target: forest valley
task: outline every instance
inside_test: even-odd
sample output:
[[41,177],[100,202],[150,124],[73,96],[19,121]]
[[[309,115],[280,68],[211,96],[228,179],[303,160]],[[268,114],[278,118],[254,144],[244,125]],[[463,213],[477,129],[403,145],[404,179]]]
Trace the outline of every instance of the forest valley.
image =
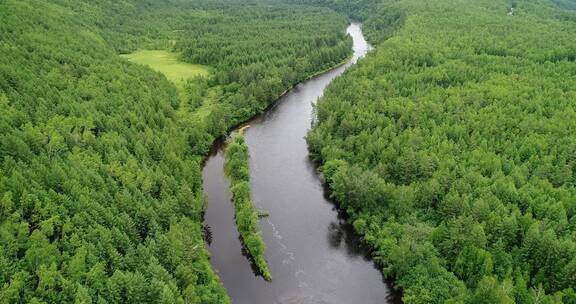
[[[402,293],[404,303],[576,303],[576,2],[570,0],[17,0],[0,0],[0,303],[231,303],[210,264],[201,229],[205,204],[200,167],[215,139],[271,105],[281,94],[303,80],[344,62],[351,54],[352,40],[344,33],[350,19],[363,22],[363,32],[376,49],[331,84],[316,108],[317,119],[307,138],[312,158],[318,163],[332,196],[373,250],[374,259]],[[159,50],[174,55],[177,60],[203,70],[198,75],[180,82],[169,81],[164,74],[127,59],[144,50]],[[246,151],[240,138],[228,156],[239,159],[238,169],[228,168],[237,180],[235,199],[249,202]],[[246,214],[245,235],[256,234],[253,212]],[[251,237],[256,257],[263,253],[262,241]]]

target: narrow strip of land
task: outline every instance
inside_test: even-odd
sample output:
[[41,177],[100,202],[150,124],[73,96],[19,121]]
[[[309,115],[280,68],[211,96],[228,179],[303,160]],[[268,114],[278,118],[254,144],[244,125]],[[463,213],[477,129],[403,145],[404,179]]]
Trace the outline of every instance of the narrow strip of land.
[[271,281],[272,277],[267,263],[264,257],[265,245],[258,227],[258,212],[255,208],[251,198],[250,184],[249,179],[250,175],[248,162],[249,158],[248,147],[245,142],[243,135],[240,133],[233,137],[226,149],[226,161],[225,170],[231,181],[231,188],[233,195],[233,200],[235,211],[236,224],[244,245],[245,249],[265,280]]

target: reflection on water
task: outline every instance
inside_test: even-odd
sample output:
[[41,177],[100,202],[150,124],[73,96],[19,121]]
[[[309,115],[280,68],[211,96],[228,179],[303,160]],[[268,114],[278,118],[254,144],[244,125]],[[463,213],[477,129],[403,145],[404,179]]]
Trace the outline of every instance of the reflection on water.
[[204,240],[209,247],[212,243],[212,232],[210,226],[209,226],[205,224],[203,226],[203,232]]
[[204,222],[210,226],[209,250],[212,256],[211,261],[235,304],[263,304],[322,303],[339,304],[360,303],[365,304],[398,303],[400,298],[384,281],[381,273],[370,259],[370,251],[363,246],[351,226],[328,198],[326,190],[317,174],[315,165],[309,159],[305,137],[311,125],[313,109],[311,105],[321,97],[326,86],[370,49],[362,35],[359,24],[353,24],[347,29],[354,41],[354,58],[344,65],[296,86],[265,113],[247,123],[251,126],[244,132],[250,151],[250,170],[253,199],[257,208],[269,212],[270,216],[260,220],[260,228],[267,247],[265,254],[273,277],[272,282],[267,282],[256,275],[242,248],[236,228],[229,184],[223,173],[223,154],[218,143],[203,167],[204,189],[209,203]]

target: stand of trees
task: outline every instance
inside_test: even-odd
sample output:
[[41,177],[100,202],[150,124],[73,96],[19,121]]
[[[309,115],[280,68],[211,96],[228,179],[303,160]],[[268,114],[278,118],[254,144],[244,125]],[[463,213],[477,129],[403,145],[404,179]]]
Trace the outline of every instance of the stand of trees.
[[[147,0],[1,0],[0,8],[0,303],[228,303],[229,299],[210,266],[203,240],[201,225],[204,208],[200,163],[214,139],[240,120],[258,111],[295,82],[344,58],[349,54],[350,41],[344,34],[346,19],[327,9],[312,9],[290,6],[283,10],[255,3],[248,9],[241,3],[200,3],[191,6],[188,1]],[[142,48],[161,48],[179,51],[185,60],[199,60],[213,67],[211,78],[191,81],[187,86],[187,101],[182,101],[175,86],[158,73],[120,58],[119,54]]]
[[364,12],[366,34],[376,46],[376,50],[332,84],[317,107],[317,123],[307,138],[313,157],[322,164],[322,171],[334,197],[352,218],[355,227],[374,248],[374,254],[384,271],[403,290],[405,303],[576,303],[576,135],[576,39],[576,15],[548,1],[538,0],[510,1],[466,0],[436,1],[399,0],[382,4]]
[[238,230],[242,239],[244,247],[252,260],[266,281],[271,281],[272,277],[268,266],[264,256],[265,244],[259,231],[258,224],[258,212],[255,208],[251,196],[250,183],[249,156],[248,147],[242,134],[235,135],[227,145],[225,155],[226,159],[225,170],[231,181],[231,188],[233,195],[233,200],[235,211],[235,218]]
[[192,1],[186,0],[142,1],[132,0],[131,6],[105,5],[99,14],[73,7],[80,15],[93,16],[95,24],[107,24],[104,28],[98,30],[108,43],[119,53],[130,53],[138,49],[168,49],[179,54],[182,61],[207,65],[212,68],[212,76],[207,79],[196,79],[191,81],[188,95],[200,97],[182,105],[190,111],[199,110],[200,117],[193,116],[193,121],[210,114],[208,123],[214,136],[223,135],[228,128],[248,119],[265,109],[289,88],[315,74],[345,61],[351,53],[352,40],[344,33],[349,21],[345,17],[327,8],[289,5],[279,2],[259,1],[234,3],[230,1]]

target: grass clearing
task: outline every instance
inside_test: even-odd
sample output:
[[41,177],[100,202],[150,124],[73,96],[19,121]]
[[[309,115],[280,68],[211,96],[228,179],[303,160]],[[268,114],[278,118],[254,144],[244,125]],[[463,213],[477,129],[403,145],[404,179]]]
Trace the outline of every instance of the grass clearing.
[[141,50],[130,54],[120,55],[132,62],[148,66],[154,70],[164,74],[166,78],[180,87],[184,84],[186,80],[196,76],[207,76],[209,73],[208,67],[203,65],[185,63],[178,60],[177,54],[171,52],[160,50]]

